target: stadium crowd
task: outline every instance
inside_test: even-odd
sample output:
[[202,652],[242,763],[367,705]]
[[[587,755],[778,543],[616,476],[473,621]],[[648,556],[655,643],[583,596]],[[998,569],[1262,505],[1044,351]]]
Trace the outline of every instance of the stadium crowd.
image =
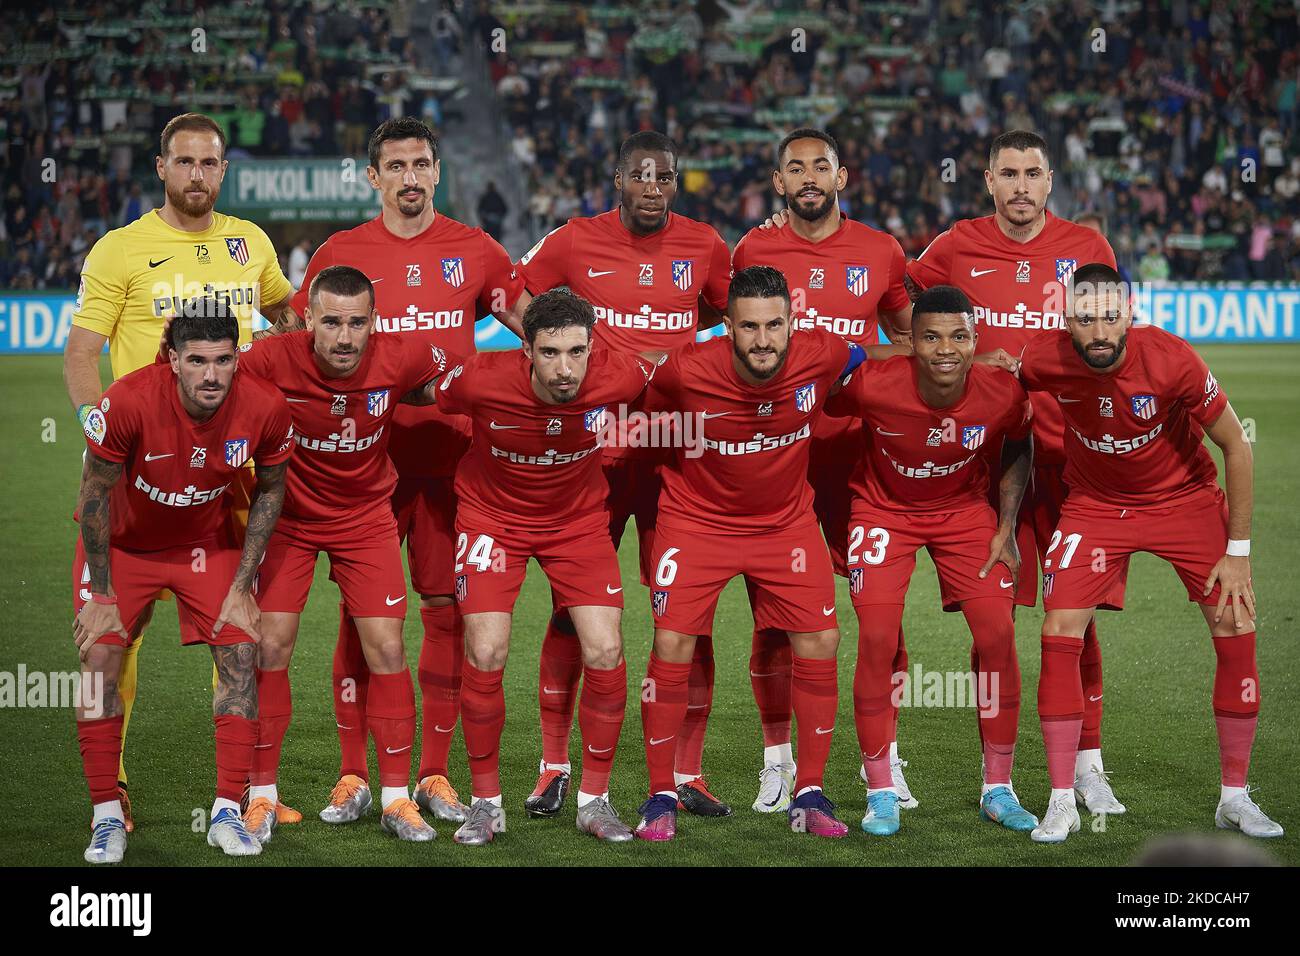
[[[678,212],[713,223],[730,243],[773,211],[770,146],[790,127],[819,124],[837,136],[851,179],[842,199],[847,215],[893,233],[912,257],[953,220],[987,213],[983,173],[990,136],[1007,127],[1041,129],[1054,150],[1056,212],[1098,215],[1123,267],[1140,279],[1300,279],[1300,131],[1297,121],[1300,27],[1290,4],[1158,0],[1110,5],[1058,1],[992,13],[964,0],[926,0],[909,13],[853,0],[808,3],[664,2],[651,12],[630,5],[577,8],[566,4],[410,3],[341,6],[270,1],[206,16],[218,67],[198,73],[176,37],[190,44],[193,15],[168,14],[152,29],[137,29],[122,3],[102,3],[87,14],[48,14],[0,62],[0,115],[5,150],[2,288],[72,288],[87,247],[105,230],[132,220],[159,202],[149,137],[181,99],[216,116],[231,131],[231,157],[356,154],[368,128],[390,116],[413,113],[438,126],[444,106],[438,91],[407,84],[404,63],[450,64],[469,37],[491,49],[492,30],[505,27],[506,47],[491,59],[492,80],[529,199],[525,231],[535,237],[575,216],[596,214],[612,207],[611,154],[625,134],[661,128],[684,147]],[[52,158],[59,175],[42,176]]]

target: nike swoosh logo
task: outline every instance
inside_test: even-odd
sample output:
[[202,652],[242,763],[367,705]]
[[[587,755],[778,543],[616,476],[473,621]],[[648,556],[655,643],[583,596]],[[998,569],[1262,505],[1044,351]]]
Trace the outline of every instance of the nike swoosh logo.
[[702,412],[700,417],[704,420],[708,420],[729,415],[732,413],[730,412],[712,413]]
[[994,273],[996,269],[977,270],[972,267],[970,274],[970,278],[976,278],[986,274]]
[[751,671],[749,672],[751,677],[756,678],[763,678],[777,676],[777,672],[758,673]]
[[594,278],[603,276],[613,274],[615,270],[601,271],[599,272],[592,270],[589,266],[587,274],[589,278]]
[[1005,589],[1009,589],[1013,586],[1013,582],[1004,580],[999,582],[1001,588]]
[[833,615],[836,607],[832,606],[828,608],[823,606],[822,612],[825,616],[829,616]]
[[450,733],[454,731],[454,724],[452,728],[443,728],[439,725],[435,724],[435,731],[439,733]]
[[155,268],[167,262],[175,256],[170,256],[161,260],[155,261],[151,259],[149,261],[149,268]]
[[371,280],[372,285],[377,283],[381,281],[384,281],[382,277],[380,278],[376,278]]
[[652,737],[650,741],[651,746],[656,746],[664,743],[670,740],[672,740],[675,735],[669,737],[656,740]]
[[285,401],[292,403],[306,403],[310,400],[300,398],[286,397]]
[[274,745],[269,743],[267,744],[255,744],[253,749],[269,749]]
[[594,754],[603,754],[608,753],[613,750],[613,747],[609,747],[602,749],[598,749],[593,747],[589,745],[588,748],[589,751]]
[[623,589],[621,586],[617,588],[611,588],[608,584],[606,587],[607,593],[611,595],[616,594],[622,591]]
[[832,733],[835,727],[831,726],[833,727],[825,729],[818,727],[815,728],[817,735],[823,735]]
[[336,722],[336,728],[346,730],[352,730],[356,728],[340,724]]
[[499,424],[494,421],[490,421],[490,428],[494,430],[518,429],[521,425],[503,425]]
[[1099,695],[1095,696],[1089,695],[1089,701],[1096,702],[1102,700],[1103,695]]
[[563,694],[564,690],[560,690],[552,689],[548,687],[544,686],[543,688],[543,692],[548,695],[554,695]]
[[1077,399],[1067,398],[1058,394],[1057,397],[1058,401],[1062,403],[1077,403],[1082,400]]
[[877,425],[876,430],[879,435],[894,437],[902,437],[905,433],[897,433],[885,431],[878,426]]
[[394,754],[398,754],[411,749],[411,745],[407,745],[401,748],[395,749],[388,747],[385,748],[387,754],[393,755]]
[[388,606],[394,606],[402,601],[406,599],[406,595],[402,595],[397,598],[393,598],[386,596],[385,601]]
[[170,457],[174,457],[175,453],[170,453],[155,455],[154,454],[146,453],[143,460],[149,462]]

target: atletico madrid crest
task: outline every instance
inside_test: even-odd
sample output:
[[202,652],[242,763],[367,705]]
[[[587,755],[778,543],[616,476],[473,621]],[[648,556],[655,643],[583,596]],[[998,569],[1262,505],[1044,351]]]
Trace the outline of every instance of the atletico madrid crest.
[[459,257],[454,258],[444,258],[441,260],[443,279],[454,288],[459,288],[464,282],[463,258]]
[[863,569],[859,567],[850,569],[849,583],[851,594],[857,595],[861,592],[863,584]]
[[674,284],[683,291],[689,291],[693,283],[693,260],[673,260],[672,265],[672,274]]
[[974,450],[982,446],[985,436],[986,429],[984,425],[963,427],[962,438],[962,444],[965,449],[970,450]]
[[248,246],[245,239],[241,237],[239,238],[226,238],[226,242],[230,256],[235,261],[242,266],[247,264],[250,258]]
[[601,406],[587,411],[584,415],[584,427],[588,432],[597,433],[601,431],[604,427],[606,419],[606,406]]
[[1154,416],[1157,410],[1157,404],[1156,397],[1151,394],[1144,394],[1131,396],[1131,406],[1135,415],[1141,419],[1148,420]]
[[386,390],[372,391],[367,394],[367,410],[372,417],[381,417],[387,410],[389,406],[389,392]]
[[816,403],[816,383],[810,383],[795,390],[794,400],[797,410],[802,413],[808,413],[812,411]]
[[1069,280],[1077,266],[1077,259],[1071,258],[1059,258],[1055,260],[1057,281],[1063,284]]
[[458,602],[462,602],[466,599],[467,591],[467,576],[463,574],[456,576],[455,583],[455,597]]
[[225,461],[228,466],[234,468],[240,467],[247,461],[249,452],[249,443],[247,437],[233,440],[226,440],[225,445]]
[[656,590],[652,592],[652,608],[653,614],[657,617],[661,617],[666,611],[669,594],[668,590]]
[[846,285],[849,291],[856,297],[861,297],[867,293],[869,284],[869,268],[865,266],[846,266]]

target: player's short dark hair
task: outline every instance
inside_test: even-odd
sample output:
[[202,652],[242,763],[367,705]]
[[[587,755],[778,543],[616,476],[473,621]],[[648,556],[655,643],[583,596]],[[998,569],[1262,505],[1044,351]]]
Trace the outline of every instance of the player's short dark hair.
[[658,152],[668,153],[672,158],[675,167],[678,154],[678,148],[675,142],[665,134],[651,130],[644,130],[632,134],[622,141],[618,155],[618,169],[623,170],[627,169],[632,154],[637,151]]
[[188,299],[181,304],[178,314],[171,321],[166,332],[166,340],[169,348],[181,354],[184,344],[195,341],[207,341],[216,342],[229,340],[233,347],[238,344],[239,332],[238,317],[228,296],[206,295]]
[[1118,270],[1103,262],[1092,262],[1076,268],[1070,278],[1069,295],[1068,299],[1072,309],[1074,298],[1081,294],[1113,291],[1118,293],[1123,301],[1127,303],[1129,292],[1128,285]]
[[963,315],[971,326],[974,322],[973,307],[967,295],[958,287],[947,285],[936,285],[922,292],[913,304],[912,315],[913,323],[919,315],[940,314],[954,314]]
[[349,297],[367,293],[370,301],[370,306],[373,310],[375,299],[373,285],[366,275],[354,267],[343,265],[333,265],[321,270],[311,282],[308,292],[309,303],[313,304],[318,303],[321,292],[328,292],[336,295]]
[[381,149],[384,142],[411,139],[419,139],[428,143],[434,161],[438,161],[438,147],[436,135],[432,129],[420,119],[411,117],[401,117],[384,121],[373,132],[368,143],[368,162],[370,167],[379,170]]
[[539,331],[558,332],[571,327],[580,327],[586,330],[589,340],[596,320],[592,305],[585,299],[565,289],[552,289],[533,298],[525,310],[522,321],[525,340],[532,346]]
[[1048,144],[1042,136],[1029,130],[1012,130],[1003,133],[996,137],[991,144],[989,156],[989,169],[993,168],[998,154],[1004,149],[1013,149],[1023,151],[1037,149],[1041,151],[1045,164],[1050,168],[1051,162]]
[[763,298],[781,298],[789,308],[791,299],[785,276],[778,270],[770,266],[756,265],[741,270],[732,277],[728,290],[727,313],[733,316],[735,302],[740,299]]
[[222,157],[224,160],[227,144],[226,134],[218,122],[207,115],[195,112],[187,112],[174,117],[166,123],[160,136],[160,154],[164,159],[168,156],[172,140],[177,133],[187,131],[209,132],[216,135],[220,143]]
[[812,128],[799,128],[786,135],[780,142],[776,151],[776,162],[778,170],[782,165],[785,152],[793,142],[802,139],[816,139],[827,145],[834,155],[837,165],[839,158],[839,147],[835,139],[827,132]]

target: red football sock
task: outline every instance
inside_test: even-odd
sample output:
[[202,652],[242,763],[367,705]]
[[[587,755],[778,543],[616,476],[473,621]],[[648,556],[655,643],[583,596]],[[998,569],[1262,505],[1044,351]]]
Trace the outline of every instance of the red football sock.
[[702,757],[708,720],[711,710],[715,670],[712,635],[699,635],[697,640],[688,683],[688,705],[676,745],[674,763],[676,773],[697,777],[702,774]]
[[690,663],[673,663],[662,661],[652,651],[641,699],[643,733],[651,794],[662,792],[672,793],[676,790],[673,773],[675,747],[664,746],[679,734],[687,711]]
[[335,714],[341,754],[339,778],[350,774],[368,780],[366,708],[370,675],[354,620],[347,612],[346,605],[340,601],[340,625],[334,654],[332,680]]
[[902,605],[868,605],[854,607],[858,622],[858,651],[854,674],[853,695],[854,715],[860,752],[867,772],[869,788],[874,790],[891,787],[890,746],[896,721],[897,708],[893,706],[893,680],[891,670],[898,658],[897,643],[901,636]]
[[250,773],[255,744],[258,737],[258,721],[235,715],[215,715],[215,719],[216,797],[239,802]]
[[779,629],[761,629],[756,627],[753,632],[749,670],[754,698],[758,708],[765,747],[791,743],[792,714],[791,691],[793,654],[787,632]]
[[84,773],[93,805],[119,799],[118,786],[118,772],[121,755],[123,718],[120,714],[116,716],[77,721],[76,726]]
[[1053,789],[1073,788],[1075,767],[1083,709],[1083,694],[1078,662],[1083,646],[1082,638],[1043,634],[1041,641],[1041,667],[1038,691],[1038,706],[1047,759],[1050,784]]
[[627,699],[627,678],[625,661],[620,661],[616,668],[603,670],[585,667],[579,710],[579,723],[583,749],[580,789],[583,793],[600,796],[608,791],[611,771],[624,717]]
[[821,787],[826,763],[829,753],[837,706],[837,663],[835,658],[821,659],[808,659],[795,655],[793,659],[792,678],[792,703],[798,731],[798,756],[795,794],[807,786]]
[[409,669],[405,668],[398,672],[389,674],[371,673],[366,719],[374,738],[381,787],[409,787],[412,755],[411,751],[415,734],[415,711],[414,688]]
[[254,748],[249,778],[251,784],[257,786],[274,785],[277,781],[282,745],[291,720],[292,702],[288,672],[287,668],[276,670],[256,670],[258,697],[258,741]]
[[[898,648],[892,666],[892,674],[906,674],[909,666],[909,661],[904,632],[900,623],[898,634]],[[900,708],[892,708],[892,719],[893,723],[891,735],[891,742],[897,740],[897,733]]]
[[418,674],[422,700],[422,748],[418,780],[435,775],[446,776],[450,747],[460,708],[461,679],[464,656],[464,643],[461,619],[454,604],[420,608],[424,634],[418,664]]
[[1219,742],[1222,786],[1246,787],[1249,763],[1258,721],[1260,692],[1256,656],[1256,632],[1251,632],[1213,639],[1217,662],[1213,692],[1213,706]]
[[968,600],[962,603],[962,612],[973,635],[973,650],[978,660],[976,683],[979,723],[985,765],[984,784],[1009,784],[1018,729],[1021,683],[1016,651],[1012,599],[999,597]]
[[480,671],[467,660],[464,662],[461,701],[461,717],[471,775],[471,787],[473,798],[498,797],[501,793],[499,774],[499,747],[505,720],[505,705],[502,682],[504,670]]
[[583,671],[581,648],[571,617],[565,609],[555,611],[548,624],[541,648],[539,667],[539,701],[543,748],[543,760],[549,764],[564,764],[569,762],[569,742],[578,687]]
[[1083,720],[1079,745],[1079,750],[1092,750],[1101,748],[1101,727],[1103,704],[1102,698],[1103,692],[1101,652],[1094,618],[1085,629],[1083,650],[1080,659],[1080,668],[1084,702]]

